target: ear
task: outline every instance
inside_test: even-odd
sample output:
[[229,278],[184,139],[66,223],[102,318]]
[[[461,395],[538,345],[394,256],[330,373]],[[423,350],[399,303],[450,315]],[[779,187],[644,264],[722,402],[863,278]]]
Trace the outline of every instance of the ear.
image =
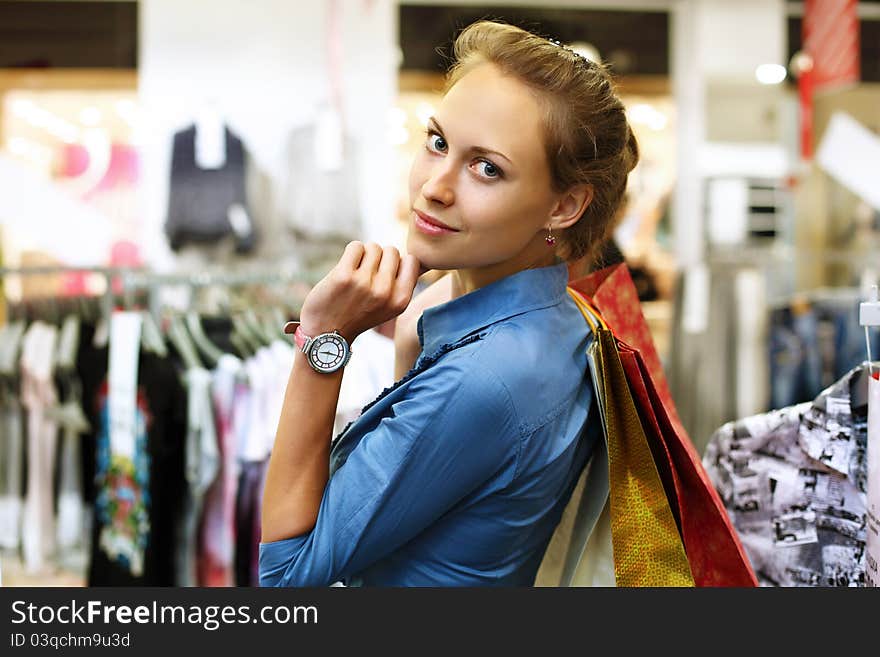
[[575,224],[579,219],[592,201],[594,196],[594,187],[590,184],[580,184],[572,187],[561,195],[557,200],[549,219],[554,229],[563,230]]

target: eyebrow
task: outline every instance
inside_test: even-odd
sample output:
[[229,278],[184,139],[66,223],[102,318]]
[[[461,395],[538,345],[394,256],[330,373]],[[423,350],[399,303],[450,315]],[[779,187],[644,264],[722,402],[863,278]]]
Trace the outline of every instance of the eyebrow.
[[[501,157],[511,164],[514,163],[505,155],[498,151],[479,146],[471,146],[469,150],[481,154],[493,154]],[[429,127],[432,123],[436,131],[442,135],[445,134],[438,121],[434,117],[430,117],[428,121]]]

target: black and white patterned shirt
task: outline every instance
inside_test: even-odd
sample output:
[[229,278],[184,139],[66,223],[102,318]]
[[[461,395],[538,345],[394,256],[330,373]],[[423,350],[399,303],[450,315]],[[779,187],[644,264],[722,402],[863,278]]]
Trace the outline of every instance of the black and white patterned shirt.
[[702,459],[712,481],[721,496],[762,586],[865,586],[867,398],[867,368],[859,366],[822,392],[814,401],[727,423],[713,434]]

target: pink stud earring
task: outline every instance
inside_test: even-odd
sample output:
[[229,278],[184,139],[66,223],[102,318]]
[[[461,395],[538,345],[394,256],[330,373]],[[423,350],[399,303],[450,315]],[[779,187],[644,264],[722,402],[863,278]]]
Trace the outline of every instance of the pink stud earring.
[[556,241],[556,237],[552,235],[552,225],[548,229],[548,234],[545,240],[548,246],[552,247],[555,246]]

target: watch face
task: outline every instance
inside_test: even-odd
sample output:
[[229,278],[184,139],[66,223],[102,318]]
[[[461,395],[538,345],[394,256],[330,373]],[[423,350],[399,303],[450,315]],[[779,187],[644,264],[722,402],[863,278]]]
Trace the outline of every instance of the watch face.
[[314,367],[322,371],[329,372],[335,371],[346,363],[348,352],[348,346],[344,339],[337,335],[333,334],[325,334],[317,336],[309,350],[309,358]]

